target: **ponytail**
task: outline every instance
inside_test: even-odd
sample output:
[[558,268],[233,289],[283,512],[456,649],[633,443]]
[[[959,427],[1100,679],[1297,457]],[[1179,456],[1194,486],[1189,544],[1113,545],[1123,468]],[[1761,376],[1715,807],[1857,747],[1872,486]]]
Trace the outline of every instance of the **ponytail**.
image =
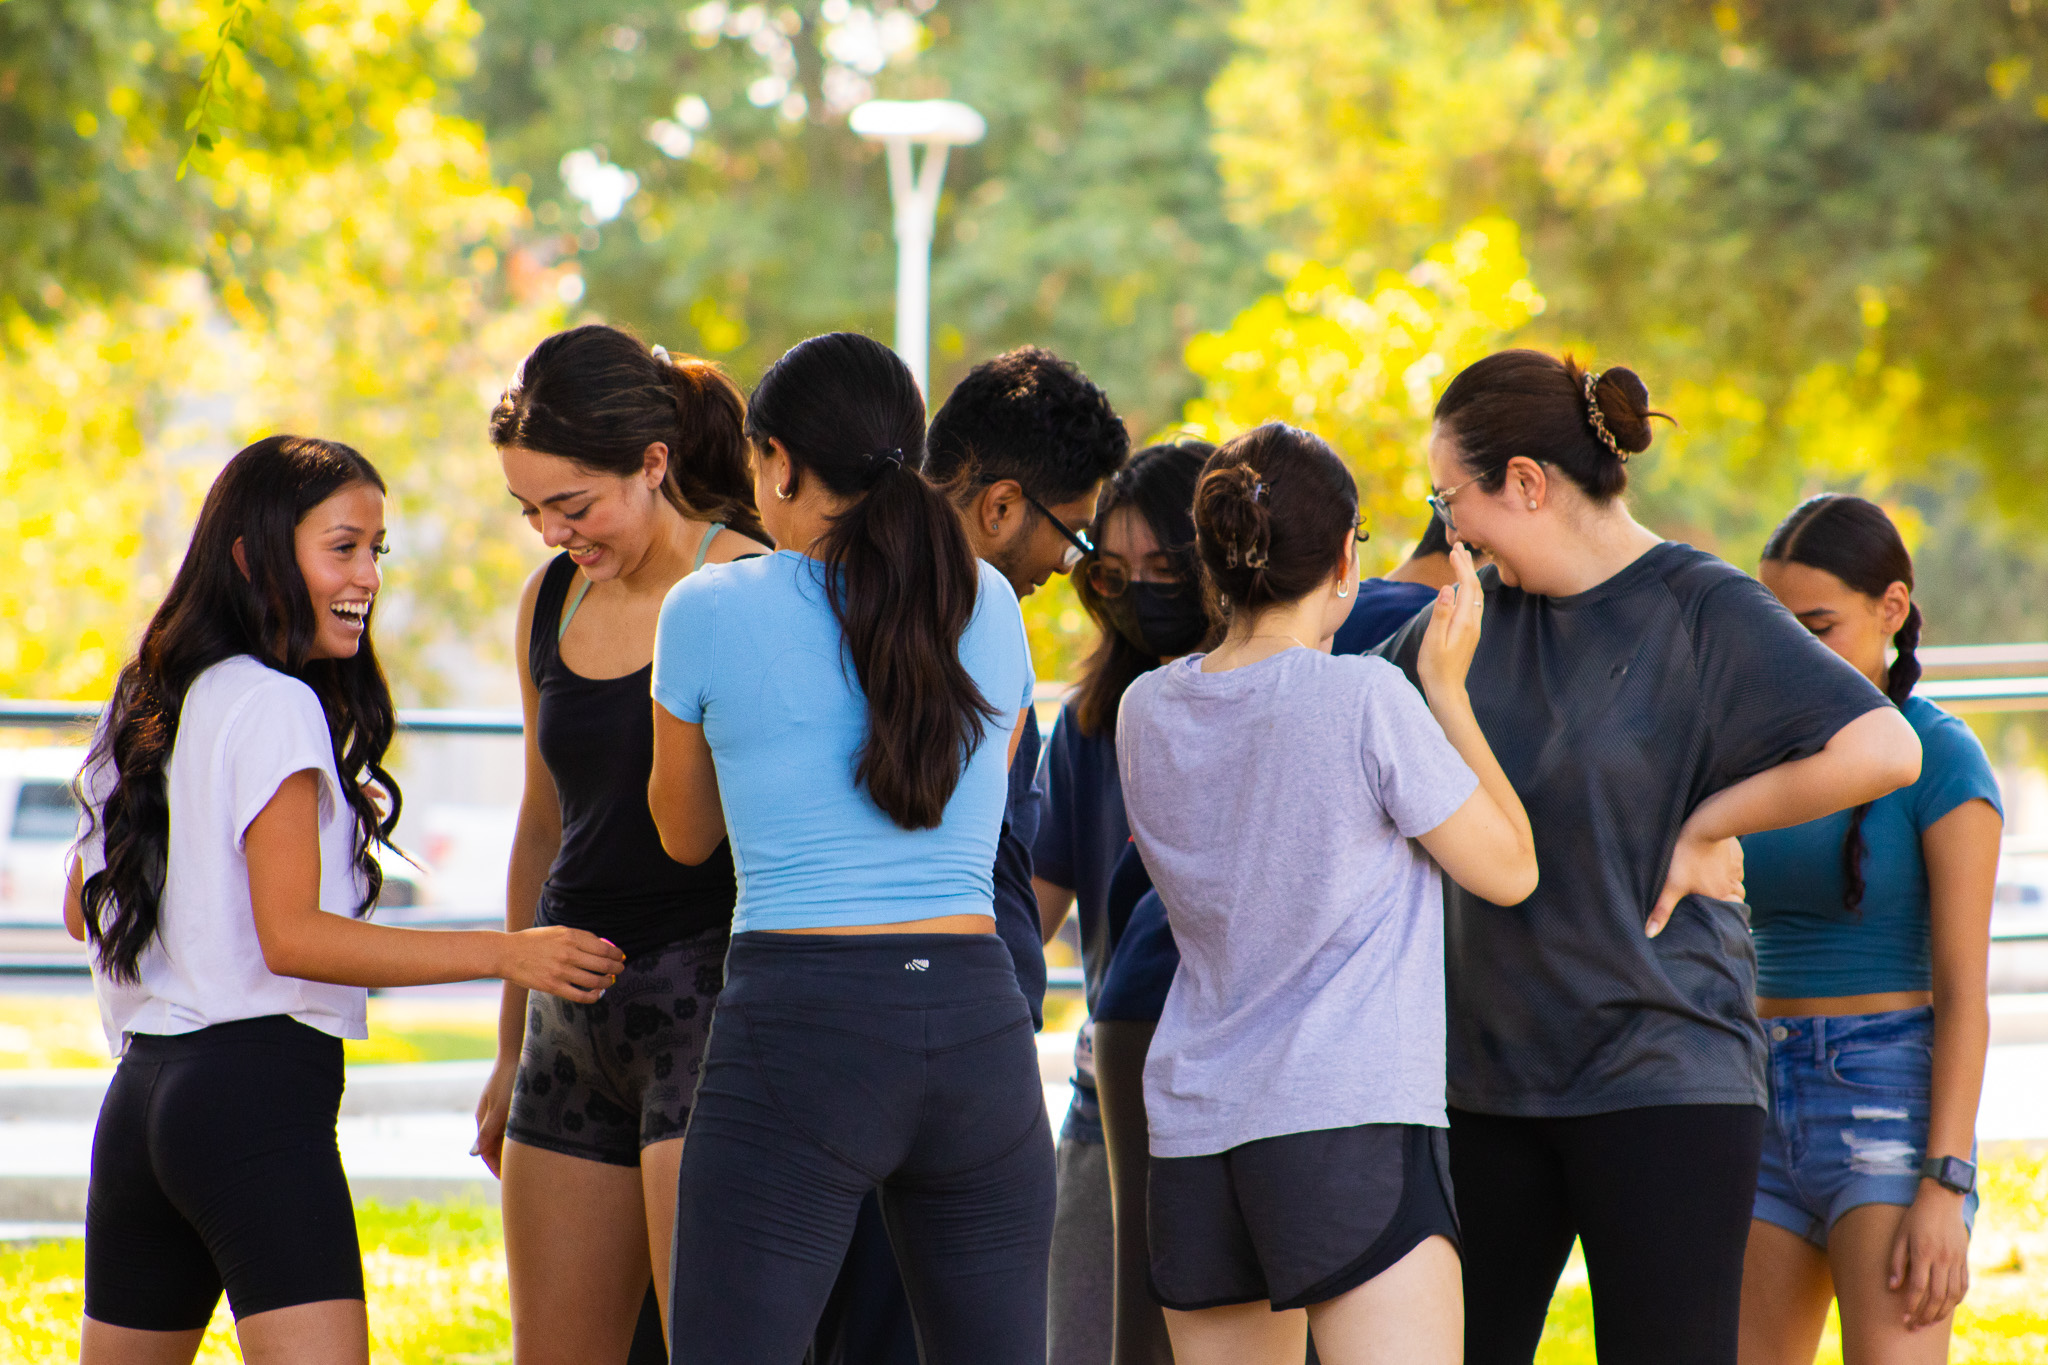
[[583,467],[617,476],[637,475],[649,445],[663,443],[669,451],[661,493],[686,518],[719,522],[759,542],[768,542],[753,501],[752,477],[745,437],[744,401],[736,385],[711,361],[648,347],[620,329],[592,323],[552,335],[535,347],[492,412],[489,427],[492,443],[501,449],[514,446],[574,461]]
[[979,603],[980,570],[954,508],[922,472],[924,406],[913,377],[894,352],[857,333],[831,333],[798,343],[764,374],[748,408],[746,434],[759,446],[778,441],[792,463],[791,495],[802,478],[814,476],[848,504],[811,551],[825,566],[824,583],[868,708],[868,733],[856,755],[854,780],[897,825],[910,830],[938,827],[966,764],[1001,711],[984,697],[959,658],[959,645]]
[[[1834,576],[1854,592],[1880,598],[1895,582],[1914,587],[1912,557],[1889,516],[1876,504],[1852,495],[1821,494],[1804,502],[1785,518],[1767,542],[1762,557],[1765,562],[1791,562],[1815,568]],[[1920,607],[1914,602],[1893,639],[1896,655],[1886,674],[1885,694],[1903,709],[1923,671],[1916,654],[1924,621]],[[1865,886],[1862,866],[1866,845],[1861,831],[1871,803],[1855,807],[1843,846],[1844,908],[1859,917]]]

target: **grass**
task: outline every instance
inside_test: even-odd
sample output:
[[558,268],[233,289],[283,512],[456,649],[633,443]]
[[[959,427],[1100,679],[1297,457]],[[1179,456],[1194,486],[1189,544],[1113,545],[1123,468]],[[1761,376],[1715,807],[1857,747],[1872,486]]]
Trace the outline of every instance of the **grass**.
[[[397,1209],[365,1204],[356,1216],[363,1249],[373,1360],[444,1365],[482,1365],[510,1360],[510,1330],[499,1211],[487,1204],[411,1204]],[[26,1365],[55,1365],[76,1361],[83,1292],[83,1242],[72,1240],[0,1248],[0,1299],[8,1308],[0,1329],[0,1360]],[[224,1365],[242,1360],[225,1303],[215,1313],[197,1358],[204,1365]]]
[[[498,1004],[493,996],[457,999],[371,998],[368,1005],[369,1039],[345,1042],[345,1057],[350,1064],[483,1060],[495,1058]],[[95,1001],[88,995],[0,995],[0,1070],[48,1068],[109,1068],[111,1064]]]

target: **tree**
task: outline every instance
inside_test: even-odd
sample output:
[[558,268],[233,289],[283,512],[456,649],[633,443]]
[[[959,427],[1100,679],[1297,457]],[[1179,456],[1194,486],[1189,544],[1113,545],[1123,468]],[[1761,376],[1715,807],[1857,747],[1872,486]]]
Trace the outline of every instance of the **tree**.
[[1643,4],[1636,0],[1519,0],[1485,5],[1433,0],[1366,0],[1339,8],[1305,0],[1248,0],[1235,27],[1243,50],[1211,91],[1224,177],[1240,220],[1281,237],[1293,253],[1349,267],[1402,261],[1471,216],[1494,213],[1518,223],[1550,307],[1531,338],[1637,364],[1684,426],[1645,467],[1640,499],[1665,527],[1745,560],[1793,498],[1827,480],[1859,479],[1879,493],[1905,480],[1939,483],[1961,462],[2002,509],[2039,523],[2048,506],[2048,234],[2048,33],[2030,3],[1958,7],[1933,0]]

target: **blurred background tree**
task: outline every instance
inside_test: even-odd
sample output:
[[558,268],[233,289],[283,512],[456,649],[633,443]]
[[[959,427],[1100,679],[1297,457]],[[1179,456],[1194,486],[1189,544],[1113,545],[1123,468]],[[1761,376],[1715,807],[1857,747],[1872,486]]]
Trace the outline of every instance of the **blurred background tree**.
[[[186,119],[233,3],[0,0],[0,519],[30,570],[0,590],[0,691],[98,694],[181,545],[194,495],[229,451],[260,432],[295,426],[359,443],[393,478],[396,558],[381,621],[407,698],[502,699],[511,591],[540,551],[504,503],[481,419],[525,348],[563,321],[596,316],[725,361],[744,384],[793,340],[830,327],[890,334],[893,256],[881,158],[844,128],[844,111],[867,96],[963,98],[989,117],[989,139],[952,157],[934,265],[934,389],[1001,348],[1036,341],[1073,358],[1108,388],[1140,437],[1189,426],[1216,436],[1277,416],[1319,427],[1358,464],[1385,556],[1419,528],[1419,453],[1430,402],[1457,367],[1494,346],[1524,342],[1637,365],[1681,424],[1640,467],[1632,495],[1651,524],[1749,564],[1767,528],[1806,491],[1849,485],[1890,501],[1915,532],[1934,639],[2048,637],[2048,557],[2033,537],[2048,503],[2048,42],[2036,1],[1822,0],[1803,6],[1628,0],[877,0],[659,6],[627,0],[256,0],[223,64],[218,140],[179,181]],[[1085,624],[1059,582],[1028,604],[1042,673],[1066,672]]]

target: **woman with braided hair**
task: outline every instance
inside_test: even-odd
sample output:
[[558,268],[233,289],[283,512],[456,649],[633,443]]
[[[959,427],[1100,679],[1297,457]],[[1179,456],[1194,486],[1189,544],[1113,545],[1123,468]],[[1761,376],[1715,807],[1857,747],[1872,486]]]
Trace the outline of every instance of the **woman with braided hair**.
[[1757,1005],[1770,1036],[1770,1106],[1746,1260],[1741,1322],[1743,1365],[1809,1365],[1832,1300],[1839,1301],[1845,1354],[1877,1365],[1946,1360],[1952,1311],[1968,1288],[1967,1249],[1975,1206],[1974,1129],[1988,1041],[1987,970],[1990,913],[2002,825],[1998,788],[1982,747],[1963,723],[1914,693],[1921,622],[1910,555],[1886,512],[1863,498],[1825,493],[1796,507],[1766,543],[1759,577],[1803,625],[1890,697],[1919,735],[1924,757],[1919,781],[1851,811],[1742,840],[1758,963]]
[[[1742,898],[1741,834],[1802,823],[1881,797],[1917,778],[1920,754],[1914,730],[1876,687],[1804,630],[1761,584],[1710,554],[1661,539],[1633,519],[1623,498],[1629,462],[1651,444],[1649,392],[1637,375],[1620,366],[1597,372],[1531,349],[1485,357],[1457,375],[1439,397],[1428,456],[1435,510],[1457,542],[1489,552],[1484,629],[1467,683],[1480,726],[1530,813],[1543,881],[1526,902],[1506,908],[1453,885],[1447,892],[1450,1148],[1462,1227],[1467,1359],[1477,1365],[1527,1365],[1575,1237],[1586,1251],[1602,1365],[1732,1365],[1736,1355],[1743,1263],[1764,1123],[1766,1042],[1755,1011],[1755,960]],[[1381,648],[1414,675],[1426,625],[1418,619]]]
[[1481,734],[1463,684],[1480,629],[1481,596],[1468,554],[1452,552],[1458,580],[1430,608],[1419,664],[1427,703],[1382,659],[1329,653],[1356,589],[1357,487],[1340,458],[1316,436],[1274,422],[1230,441],[1207,460],[1194,499],[1195,544],[1209,588],[1222,602],[1228,629],[1215,649],[1166,663],[1132,681],[1119,708],[1117,760],[1130,828],[1180,947],[1180,961],[1144,1065],[1150,1274],[1179,1365],[1299,1365],[1310,1329],[1325,1365],[1453,1365],[1461,1358],[1458,1262],[1445,1154],[1441,875],[1504,905],[1527,898],[1538,878],[1528,819]]

